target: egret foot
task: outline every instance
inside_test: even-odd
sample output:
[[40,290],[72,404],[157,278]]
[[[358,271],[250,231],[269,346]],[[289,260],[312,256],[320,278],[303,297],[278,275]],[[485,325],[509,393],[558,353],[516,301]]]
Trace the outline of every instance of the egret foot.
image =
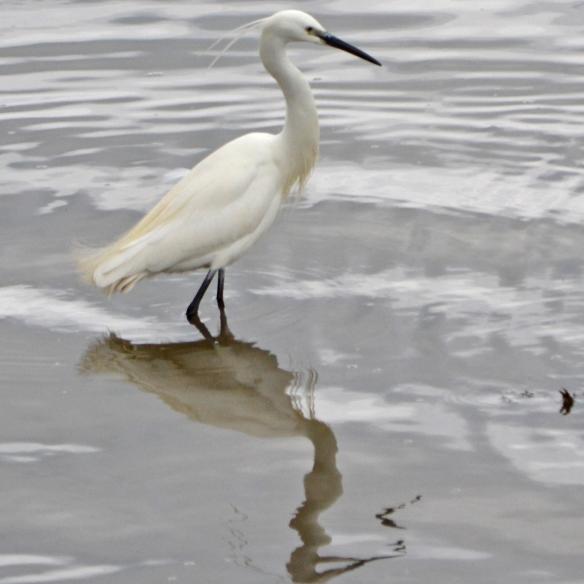
[[211,334],[206,325],[199,319],[198,315],[194,315],[189,321],[200,333],[204,338],[207,341],[211,343],[215,343],[215,338]]

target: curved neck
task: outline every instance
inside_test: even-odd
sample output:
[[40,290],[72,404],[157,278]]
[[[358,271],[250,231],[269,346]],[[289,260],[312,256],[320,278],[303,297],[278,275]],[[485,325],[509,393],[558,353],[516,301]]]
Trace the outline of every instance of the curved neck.
[[302,184],[306,179],[318,157],[319,131],[318,116],[313,96],[309,84],[295,65],[291,62],[286,53],[284,40],[265,29],[261,36],[260,49],[260,57],[265,68],[274,78],[283,92],[286,102],[286,119],[285,124],[280,134],[288,161],[293,163],[297,181]]

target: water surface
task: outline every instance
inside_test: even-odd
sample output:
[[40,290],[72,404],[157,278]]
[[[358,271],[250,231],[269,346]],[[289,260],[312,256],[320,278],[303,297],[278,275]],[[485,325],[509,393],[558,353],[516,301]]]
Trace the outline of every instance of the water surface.
[[[269,234],[227,273],[228,323],[220,324],[211,299],[201,310],[217,343],[209,344],[182,317],[201,277],[191,274],[145,282],[129,296],[108,299],[79,283],[70,257],[73,242],[105,243],[127,228],[202,155],[246,130],[277,131],[283,117],[282,97],[257,60],[257,38],[245,38],[210,71],[203,49],[226,31],[266,13],[262,2],[104,1],[65,0],[48,3],[4,2],[0,29],[1,196],[0,367],[0,512],[4,535],[0,553],[0,584],[80,581],[121,583],[198,582],[514,582],[577,583],[582,577],[584,442],[581,411],[584,351],[583,195],[584,6],[577,2],[524,0],[369,2],[364,9],[343,0],[299,2],[332,31],[384,61],[383,70],[323,48],[294,48],[291,53],[313,84],[322,122],[321,161],[303,200],[285,211]],[[571,411],[560,413],[563,387],[576,399]]]

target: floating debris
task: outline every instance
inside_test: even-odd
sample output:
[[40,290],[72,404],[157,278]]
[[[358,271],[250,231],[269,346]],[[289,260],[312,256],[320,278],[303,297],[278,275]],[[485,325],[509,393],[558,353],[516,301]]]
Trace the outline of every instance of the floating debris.
[[571,411],[574,405],[575,401],[574,397],[566,388],[562,388],[559,392],[562,397],[562,406],[559,413],[563,415],[568,415]]

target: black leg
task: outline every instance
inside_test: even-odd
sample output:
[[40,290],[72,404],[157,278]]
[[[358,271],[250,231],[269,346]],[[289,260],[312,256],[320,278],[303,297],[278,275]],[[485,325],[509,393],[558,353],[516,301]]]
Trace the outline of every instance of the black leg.
[[220,330],[218,335],[217,340],[220,344],[227,345],[235,339],[229,328],[225,311],[222,307],[220,310]]
[[186,316],[188,321],[194,324],[199,321],[198,312],[199,306],[202,299],[212,281],[215,274],[217,270],[210,270],[207,274],[196,294],[194,298],[188,307],[186,311]]
[[222,311],[225,307],[225,305],[223,296],[224,286],[225,270],[222,268],[218,270],[217,297],[217,302],[218,306]]
[[205,324],[199,319],[198,315],[195,315],[189,322],[196,327],[201,334],[208,342],[213,343],[215,342],[215,338],[211,334]]

